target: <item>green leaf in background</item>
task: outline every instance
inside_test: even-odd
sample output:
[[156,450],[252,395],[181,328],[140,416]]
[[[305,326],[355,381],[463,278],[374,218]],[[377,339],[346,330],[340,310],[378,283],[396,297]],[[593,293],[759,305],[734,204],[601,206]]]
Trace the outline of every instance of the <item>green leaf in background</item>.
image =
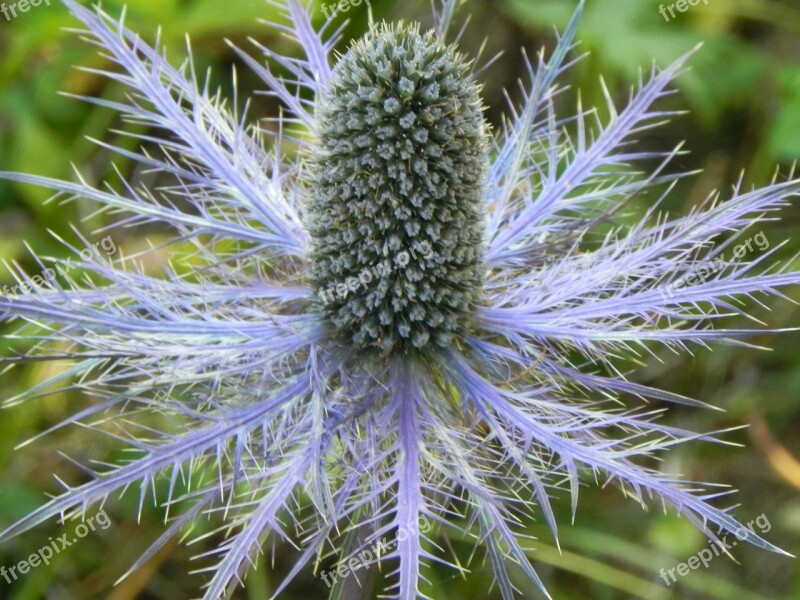
[[782,101],[777,111],[774,122],[768,134],[769,146],[772,153],[779,158],[786,160],[796,160],[800,155],[800,66],[792,65],[785,68],[782,74],[781,81]]

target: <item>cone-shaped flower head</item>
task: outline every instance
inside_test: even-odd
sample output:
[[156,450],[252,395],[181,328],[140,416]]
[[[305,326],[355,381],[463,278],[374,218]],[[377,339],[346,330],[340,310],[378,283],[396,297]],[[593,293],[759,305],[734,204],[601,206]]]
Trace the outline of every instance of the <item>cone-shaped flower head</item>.
[[312,273],[323,300],[321,306],[337,333],[360,349],[377,346],[384,350],[445,345],[466,326],[468,314],[478,301],[483,278],[484,183],[488,164],[488,144],[479,91],[464,56],[429,32],[402,26],[383,26],[354,45],[335,67],[327,95],[317,108],[318,141],[311,162],[311,188],[309,204],[309,227],[312,239]]

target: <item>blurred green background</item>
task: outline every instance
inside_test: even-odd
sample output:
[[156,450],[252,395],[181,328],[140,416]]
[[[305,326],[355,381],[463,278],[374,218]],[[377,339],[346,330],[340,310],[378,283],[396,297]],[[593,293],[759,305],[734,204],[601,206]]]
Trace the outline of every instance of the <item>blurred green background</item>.
[[[785,174],[800,154],[800,4],[795,0],[708,0],[666,22],[656,2],[645,0],[588,0],[578,37],[589,56],[570,71],[561,110],[570,113],[579,87],[584,104],[604,107],[600,74],[619,105],[624,104],[641,68],[667,64],[702,41],[704,45],[676,86],[680,93],[660,105],[666,109],[685,108],[691,113],[641,137],[642,146],[668,149],[685,139],[692,154],[678,158],[672,169],[704,171],[676,188],[670,209],[683,212],[716,188],[727,191],[744,170],[747,185],[768,183],[778,165]],[[637,380],[698,398],[728,410],[723,413],[671,407],[668,422],[700,431],[750,425],[725,437],[743,447],[695,444],[675,449],[662,467],[695,480],[725,482],[738,489],[736,515],[745,522],[763,514],[770,522],[769,540],[797,555],[800,548],[800,333],[760,336],[756,341],[773,351],[720,348],[678,356],[664,351],[637,369]],[[704,537],[682,518],[655,509],[645,512],[615,489],[584,488],[577,516],[571,527],[567,495],[553,505],[559,510],[562,554],[557,551],[543,523],[530,524],[530,533],[540,538],[531,557],[554,598],[563,600],[641,598],[652,600],[687,598],[800,599],[799,562],[740,545],[735,552],[739,565],[722,556],[666,587],[658,571],[675,567],[707,545]],[[74,69],[76,65],[103,67],[102,58],[66,28],[76,25],[54,0],[8,21],[0,14],[0,168],[69,179],[76,164],[89,181],[100,181],[112,172],[112,155],[87,140],[87,136],[133,148],[132,140],[113,131],[132,128],[112,112],[58,95],[58,91],[120,99],[124,90],[102,78]],[[177,599],[194,597],[203,577],[189,575],[190,557],[213,546],[214,538],[188,548],[174,543],[116,589],[111,585],[162,531],[162,511],[151,504],[136,523],[137,490],[106,504],[113,526],[95,532],[11,586],[0,580],[0,599]],[[128,25],[151,42],[158,26],[174,64],[185,58],[184,34],[190,34],[198,73],[213,68],[212,82],[230,95],[230,66],[237,63],[241,95],[262,88],[223,41],[227,38],[244,47],[248,36],[288,53],[298,51],[256,19],[276,19],[277,9],[260,0],[128,0]],[[89,401],[85,398],[61,394],[0,412],[0,529],[59,491],[53,472],[80,479],[59,450],[82,462],[98,457],[115,458],[98,439],[77,428],[63,430],[19,451],[14,446],[62,420]],[[490,120],[497,126],[505,108],[504,87],[517,97],[517,78],[523,75],[520,47],[530,54],[553,45],[553,25],[562,30],[577,3],[572,0],[469,0],[458,17],[472,16],[461,46],[474,55],[486,41],[485,58],[505,52],[483,75]],[[85,204],[46,204],[47,192],[0,181],[0,257],[37,272],[24,241],[41,255],[66,256],[64,248],[49,232],[74,241],[71,224],[89,235],[106,221]],[[498,598],[488,566],[477,560],[466,578],[438,566],[427,572],[437,599]],[[0,545],[0,565],[12,565],[64,532],[55,522]],[[235,598],[264,599],[291,566],[292,553],[276,551],[273,572],[264,567],[249,575],[247,590],[237,590]],[[799,250],[800,208],[786,209],[781,222],[763,223],[771,247],[788,239],[780,255],[788,259]],[[5,398],[65,368],[59,364],[37,363],[8,370],[0,379]],[[428,0],[371,0],[376,18],[431,20]],[[776,301],[758,315],[773,328],[800,325],[800,311],[793,303]],[[324,584],[306,572],[285,596],[288,600],[326,597]],[[349,11],[345,39],[360,35],[368,25],[364,5]],[[265,116],[277,112],[272,100],[259,95],[250,114]],[[114,237],[128,252],[143,246],[142,234]],[[107,0],[103,6],[118,15],[123,2]],[[131,174],[132,165],[113,156],[122,173]],[[540,598],[520,579],[525,598]],[[6,338],[2,354],[21,344]],[[324,18],[317,2],[313,11],[318,21]],[[800,290],[792,290],[789,297],[800,301]],[[13,280],[2,272],[0,286]]]

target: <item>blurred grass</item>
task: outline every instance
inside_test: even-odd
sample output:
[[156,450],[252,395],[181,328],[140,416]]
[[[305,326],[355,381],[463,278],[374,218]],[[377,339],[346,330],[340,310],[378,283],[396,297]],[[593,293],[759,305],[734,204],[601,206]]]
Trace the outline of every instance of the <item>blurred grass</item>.
[[[641,139],[644,146],[672,147],[684,138],[693,155],[677,159],[676,169],[704,168],[704,174],[678,187],[671,209],[683,211],[714,188],[727,189],[744,169],[747,183],[768,183],[778,163],[786,171],[800,155],[800,8],[790,0],[709,0],[666,23],[659,13],[660,2],[645,0],[588,0],[578,36],[589,55],[568,75],[574,90],[563,99],[568,113],[579,87],[585,105],[603,105],[600,73],[619,104],[624,103],[630,87],[653,60],[662,66],[701,42],[703,46],[677,84],[680,94],[668,108],[689,108],[691,113]],[[739,489],[737,515],[746,520],[764,512],[773,526],[768,538],[790,552],[800,553],[800,497],[796,486],[800,453],[800,338],[796,333],[757,338],[770,352],[723,348],[682,356],[664,354],[639,369],[639,380],[699,398],[728,410],[724,415],[671,408],[670,423],[702,431],[755,423],[756,427],[725,438],[746,445],[743,449],[695,444],[675,450],[663,467],[697,480],[724,481]],[[657,575],[705,547],[706,541],[686,520],[655,510],[644,512],[617,491],[586,486],[573,527],[566,497],[555,503],[561,528],[561,554],[542,524],[532,524],[529,532],[539,538],[531,557],[555,599],[743,598],[778,600],[800,599],[800,573],[795,562],[750,548],[737,548],[738,565],[722,556],[668,588]],[[74,163],[90,181],[100,181],[111,172],[111,155],[88,141],[87,136],[132,148],[131,140],[110,130],[130,127],[108,111],[59,96],[57,91],[121,99],[121,87],[75,69],[75,65],[102,67],[94,50],[63,28],[74,26],[61,6],[35,8],[7,24],[0,19],[0,168],[71,179]],[[186,574],[191,555],[211,548],[215,538],[188,549],[178,544],[157,555],[141,572],[113,590],[112,584],[161,531],[161,510],[150,505],[136,524],[137,492],[108,503],[113,527],[95,533],[11,587],[0,581],[0,599],[172,598],[192,598],[200,579]],[[76,460],[120,458],[77,427],[50,435],[17,453],[12,447],[90,403],[89,398],[60,394],[0,413],[0,526],[22,516],[58,490],[51,473],[67,473],[68,482],[81,477],[57,452],[67,449]],[[129,0],[127,14],[129,26],[150,41],[159,27],[174,64],[186,58],[184,35],[190,35],[198,73],[213,68],[212,84],[229,92],[231,65],[236,63],[243,91],[259,87],[223,42],[225,36],[245,46],[247,35],[288,50],[285,42],[255,20],[274,18],[275,8],[260,0]],[[552,25],[563,27],[577,2],[572,0],[471,0],[461,15],[474,15],[462,45],[474,54],[486,39],[487,57],[500,50],[505,54],[484,74],[491,121],[498,125],[504,106],[503,87],[514,95],[522,67],[518,48],[552,47]],[[48,231],[74,242],[70,223],[87,233],[105,224],[91,206],[46,204],[47,194],[31,187],[0,182],[0,257],[37,271],[22,241],[44,255],[65,256],[64,248]],[[437,566],[428,573],[437,599],[499,598],[486,565],[476,560],[467,578]],[[280,547],[274,558],[274,575],[262,564],[235,598],[265,598],[292,565],[292,551]],[[12,565],[63,531],[55,522],[0,546],[0,565]],[[35,364],[11,370],[2,377],[4,399],[67,366]],[[800,213],[796,206],[785,211],[782,222],[763,225],[772,246],[789,238],[781,256],[789,259],[799,247],[796,236]],[[427,19],[427,3],[420,0],[372,0],[377,17]],[[759,312],[772,328],[797,325],[800,311],[790,303],[775,303],[773,312]],[[307,574],[293,586],[287,598],[324,598],[325,585]],[[352,11],[346,38],[364,30],[367,10]],[[471,549],[463,540],[446,540],[464,560]],[[255,99],[256,115],[276,110],[269,100]],[[129,248],[141,247],[143,241],[134,235],[118,242]],[[115,0],[103,3],[108,12],[119,13],[123,4]],[[116,167],[128,174],[133,166],[114,156]],[[526,598],[538,598],[520,578]],[[19,348],[19,343],[5,338],[0,343]],[[1,273],[0,286],[12,280]]]

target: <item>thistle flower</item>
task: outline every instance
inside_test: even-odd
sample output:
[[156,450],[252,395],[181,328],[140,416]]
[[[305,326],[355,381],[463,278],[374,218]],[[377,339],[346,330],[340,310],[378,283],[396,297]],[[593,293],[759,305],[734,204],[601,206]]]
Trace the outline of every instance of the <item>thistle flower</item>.
[[[665,425],[636,399],[709,407],[697,400],[630,382],[615,370],[620,356],[713,343],[739,343],[754,331],[710,326],[733,314],[746,314],[739,299],[772,294],[800,278],[780,265],[767,267],[772,251],[755,260],[738,256],[687,286],[681,283],[735,242],[735,234],[786,204],[800,189],[796,179],[745,192],[739,183],[725,202],[715,194],[690,214],[670,220],[656,213],[662,199],[683,174],[668,174],[666,165],[680,151],[640,152],[634,136],[672,116],[654,107],[683,68],[688,55],[662,71],[654,69],[621,111],[608,101],[609,122],[592,128],[582,107],[570,119],[556,116],[557,79],[570,65],[579,8],[549,59],[527,64],[527,94],[501,131],[491,133],[484,121],[477,73],[448,37],[456,0],[442,1],[432,32],[415,25],[380,25],[338,57],[339,35],[313,29],[308,11],[298,0],[285,3],[290,25],[277,25],[303,47],[305,59],[284,57],[260,46],[268,61],[290,75],[289,83],[258,59],[236,50],[289,111],[268,134],[197,80],[191,63],[177,70],[155,49],[103,12],[63,1],[119,69],[105,74],[130,88],[126,102],[89,99],[151,129],[145,140],[160,150],[136,152],[104,145],[160,175],[158,187],[102,188],[12,172],[2,177],[48,188],[62,198],[87,200],[121,217],[120,227],[162,222],[175,230],[173,259],[156,275],[127,262],[92,257],[80,282],[67,275],[42,288],[20,272],[31,294],[0,298],[3,318],[41,329],[29,358],[71,361],[61,375],[8,402],[24,402],[63,384],[88,392],[96,403],[69,419],[120,441],[136,458],[90,471],[92,480],[66,490],[0,534],[5,540],[54,517],[79,518],[114,493],[138,486],[141,503],[165,479],[168,527],[133,569],[202,516],[216,519],[222,543],[211,551],[205,598],[225,597],[271,543],[290,542],[299,548],[298,560],[276,595],[306,566],[359,554],[384,539],[396,540],[370,560],[392,566],[390,595],[405,600],[421,597],[422,566],[446,559],[434,536],[452,529],[472,537],[491,564],[503,599],[516,596],[508,566],[516,565],[544,592],[520,522],[542,515],[556,539],[559,528],[550,503],[563,489],[575,510],[583,474],[603,475],[645,506],[649,500],[677,510],[710,537],[737,531],[754,546],[781,553],[715,503],[718,491],[647,467],[650,458],[685,440],[716,439]],[[616,222],[614,216],[648,190],[659,198],[635,226]],[[635,165],[655,159],[660,166],[644,179]]]
[[355,45],[335,68],[325,97],[320,103],[317,120],[318,147],[314,149],[308,220],[312,240],[311,271],[317,285],[324,289],[359,273],[360,269],[422,244],[429,250],[419,260],[381,279],[363,293],[343,298],[326,307],[332,326],[363,350],[375,344],[388,351],[399,351],[404,344],[420,350],[431,342],[445,347],[454,333],[461,332],[471,311],[476,307],[483,281],[482,247],[485,175],[488,163],[488,146],[478,89],[462,56],[436,39],[433,30],[422,37],[418,28],[384,28]]

